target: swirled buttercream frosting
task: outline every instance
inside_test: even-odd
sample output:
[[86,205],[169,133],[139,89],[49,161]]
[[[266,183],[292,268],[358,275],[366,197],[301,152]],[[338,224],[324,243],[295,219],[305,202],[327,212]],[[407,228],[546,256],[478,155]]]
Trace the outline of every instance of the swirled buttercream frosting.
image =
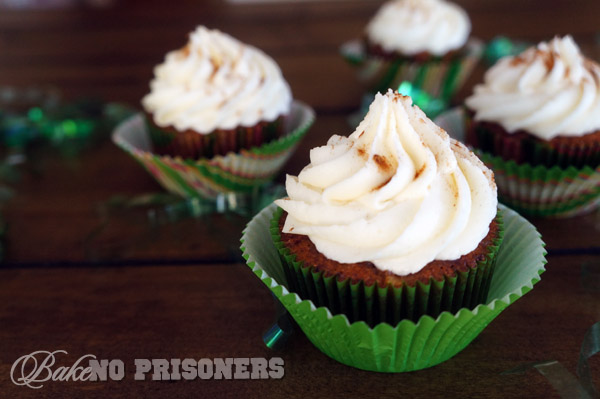
[[497,194],[492,172],[471,152],[462,144],[450,138],[445,131],[436,125],[417,107],[412,105],[411,99],[390,90],[385,95],[377,94],[364,119],[349,137],[333,135],[324,146],[311,149],[310,162],[297,176],[287,176],[286,185],[288,196],[275,202],[288,213],[282,232],[307,235],[319,252],[328,258],[342,263],[371,262],[378,268],[400,275],[416,273],[432,260],[454,260],[474,250],[489,231],[489,226],[497,212]]
[[406,55],[414,55],[422,52],[426,52],[439,56],[463,46],[467,41],[471,27],[469,18],[465,11],[456,5],[443,0],[393,0],[384,4],[369,23],[366,29],[366,34],[370,42],[381,46],[385,51],[400,53]]
[[549,42],[543,42],[534,47],[528,49],[519,55],[503,58],[486,72],[483,83],[476,86],[473,93],[466,101],[468,108],[475,112],[475,120],[479,120],[498,123],[509,132],[523,130],[545,140],[549,140],[557,136],[580,136],[600,129],[600,65],[584,57],[570,35],[562,38],[557,37]]
[[190,34],[188,43],[184,48],[168,53],[164,62],[154,69],[154,78],[150,84],[151,92],[143,98],[142,103],[146,111],[151,114],[156,124],[162,127],[172,126],[181,131],[190,129],[200,133],[207,134],[217,129],[232,129],[240,126],[251,127],[262,121],[270,122],[289,112],[292,98],[290,89],[276,63],[259,49],[244,44],[232,37],[217,30],[210,30],[201,26]]

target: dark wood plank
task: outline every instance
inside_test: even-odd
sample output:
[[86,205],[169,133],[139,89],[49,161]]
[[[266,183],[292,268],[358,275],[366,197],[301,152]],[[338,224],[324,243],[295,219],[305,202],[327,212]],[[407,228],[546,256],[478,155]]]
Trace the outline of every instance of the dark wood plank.
[[[378,397],[400,393],[409,397],[526,397],[558,397],[548,381],[535,371],[506,375],[502,373],[527,363],[554,360],[561,362],[570,372],[574,372],[585,330],[596,321],[599,292],[581,285],[581,264],[595,265],[597,273],[600,257],[550,257],[546,272],[534,290],[507,309],[469,346],[454,358],[434,368],[407,374],[381,374],[357,370],[337,363],[321,354],[298,330],[284,350],[273,352],[265,348],[260,337],[272,320],[273,303],[266,287],[243,265],[221,265],[114,268],[36,269],[1,271],[0,276],[0,318],[0,390],[8,397],[62,397],[74,395],[92,397],[133,397],[232,396],[257,397],[293,397],[345,395],[367,397]],[[164,358],[269,357],[281,356],[285,362],[285,377],[280,380],[252,381],[233,381],[201,380],[171,383],[133,380],[134,358]],[[125,362],[127,375],[124,381],[101,383],[50,382],[38,391],[13,385],[8,378],[11,365],[20,356],[41,349],[50,350],[63,349],[68,351],[67,365],[88,352],[107,359],[120,359]],[[594,368],[599,365],[596,359],[592,359]]]
[[[41,12],[5,11],[0,15],[2,59],[0,66],[0,84],[23,85],[53,84],[61,88],[68,98],[86,95],[138,104],[141,97],[147,92],[153,66],[160,62],[166,52],[184,45],[187,33],[200,23],[218,28],[262,49],[276,59],[290,82],[296,97],[309,103],[319,110],[349,110],[359,105],[361,91],[353,69],[342,60],[338,53],[341,44],[362,34],[364,27],[381,2],[360,1],[342,2],[296,2],[289,4],[234,5],[221,2],[171,2],[167,8],[160,2],[141,2],[123,1],[116,7],[103,10],[82,9]],[[487,40],[500,34],[536,42],[560,34],[572,33],[598,59],[598,51],[594,44],[600,5],[594,0],[571,2],[545,1],[541,8],[538,1],[486,1],[467,0],[460,2],[471,15],[474,36]]]
[[[5,261],[21,263],[92,262],[125,260],[130,259],[188,259],[220,261],[239,259],[239,238],[247,220],[234,214],[205,216],[197,219],[190,218],[177,222],[158,225],[151,223],[146,209],[137,209],[108,208],[108,218],[104,210],[110,199],[119,195],[131,198],[147,193],[160,193],[163,189],[132,159],[108,140],[98,147],[75,158],[67,159],[52,151],[44,151],[33,161],[37,174],[23,172],[20,181],[14,185],[16,196],[8,202],[4,213],[8,226]],[[161,209],[158,205],[150,208]]]

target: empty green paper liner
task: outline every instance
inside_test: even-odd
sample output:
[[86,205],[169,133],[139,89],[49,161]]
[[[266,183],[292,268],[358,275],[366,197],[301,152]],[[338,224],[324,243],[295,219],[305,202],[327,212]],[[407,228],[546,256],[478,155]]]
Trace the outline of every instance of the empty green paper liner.
[[485,302],[494,270],[496,255],[503,237],[502,218],[500,212],[497,218],[499,229],[498,237],[491,246],[487,248],[487,256],[473,267],[468,267],[466,271],[457,271],[454,276],[447,276],[439,281],[432,278],[426,283],[419,281],[413,286],[404,285],[399,287],[373,285],[369,286],[362,281],[353,283],[348,279],[341,280],[332,276],[325,276],[323,271],[318,272],[312,267],[296,260],[296,258],[282,242],[279,227],[279,220],[283,212],[279,207],[275,212],[270,225],[271,236],[280,256],[289,288],[304,299],[310,299],[317,307],[326,306],[332,314],[345,314],[351,322],[363,320],[371,327],[383,321],[393,325],[404,319],[416,321],[423,315],[427,314],[435,318],[443,311],[455,312],[464,307],[471,309]]
[[316,307],[311,300],[303,300],[294,292],[290,292],[283,266],[270,234],[270,223],[277,206],[273,204],[255,216],[245,229],[241,240],[243,255],[251,269],[282,303],[312,343],[326,355],[344,364],[366,370],[385,372],[400,372],[417,370],[433,366],[450,358],[462,350],[504,309],[530,290],[540,279],[540,274],[544,271],[545,255],[544,245],[539,234],[532,225],[512,210],[501,206],[504,218],[504,240],[497,254],[497,261],[486,304],[479,305],[472,310],[464,308],[455,313],[443,312],[435,319],[429,316],[423,316],[416,322],[404,320],[394,326],[382,322],[372,328],[362,321],[351,323],[344,314],[333,315],[326,307]]
[[148,130],[143,115],[139,114],[124,122],[115,129],[112,140],[135,159],[167,190],[183,197],[215,198],[221,194],[232,192],[249,192],[273,179],[291,155],[314,121],[314,112],[308,105],[294,100],[284,136],[280,138],[260,146],[210,158],[190,159],[153,154]]

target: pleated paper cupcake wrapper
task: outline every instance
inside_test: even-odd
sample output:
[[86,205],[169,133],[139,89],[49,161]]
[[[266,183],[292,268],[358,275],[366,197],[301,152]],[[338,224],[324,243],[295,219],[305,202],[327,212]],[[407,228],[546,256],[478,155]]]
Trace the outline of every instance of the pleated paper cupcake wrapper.
[[507,161],[498,156],[476,150],[477,155],[494,171],[500,201],[521,213],[529,216],[551,218],[571,217],[594,211],[600,204],[600,166],[594,169],[590,167],[577,168],[571,167],[564,169],[557,166],[550,168],[541,165],[533,166],[526,164],[519,165],[512,160]]
[[[562,168],[556,166],[549,168],[542,165],[535,166],[525,163],[520,165],[511,160],[508,161],[484,151],[474,149],[475,153],[493,170],[498,188],[498,197],[501,202],[528,216],[551,218],[565,218],[584,214],[592,211],[600,206],[600,166],[595,168],[586,166],[578,168],[574,167]],[[435,119],[435,123],[447,131],[450,136],[465,143],[467,134],[466,124],[468,120],[467,112],[462,106],[447,111]]]
[[506,160],[513,160],[519,164],[529,164],[533,166],[542,165],[549,167],[558,166],[565,169],[571,166],[578,168],[589,166],[593,168],[600,166],[600,144],[590,145],[575,141],[571,144],[552,145],[539,141],[532,137],[512,136],[493,131],[493,127],[474,122],[471,117],[471,113],[464,110],[465,120],[466,144],[490,154],[501,157]]
[[365,285],[363,281],[353,283],[348,279],[341,280],[332,276],[326,276],[322,271],[316,272],[313,266],[297,261],[295,256],[282,244],[279,226],[282,210],[278,209],[274,214],[270,227],[271,236],[279,253],[289,288],[303,299],[310,299],[317,307],[326,306],[332,314],[345,314],[351,322],[364,321],[371,327],[383,321],[395,326],[400,320],[407,319],[415,321],[426,314],[435,318],[443,311],[455,312],[464,307],[472,309],[481,303],[485,303],[494,269],[496,255],[503,237],[501,213],[497,218],[500,229],[499,237],[489,249],[486,258],[464,272],[457,272],[455,276],[447,276],[444,280],[438,281],[432,278],[427,284],[420,281],[414,286],[404,285],[400,287],[381,287],[377,284]]
[[241,240],[243,255],[252,271],[272,292],[281,302],[311,342],[326,355],[344,364],[361,369],[382,372],[401,372],[417,370],[433,366],[451,358],[463,349],[503,310],[532,289],[538,281],[546,263],[544,245],[539,234],[533,226],[515,212],[502,206],[505,233],[503,243],[498,251],[495,269],[488,296],[487,304],[480,304],[472,310],[464,308],[455,313],[443,312],[435,319],[429,316],[423,316],[416,322],[404,320],[394,326],[387,323],[381,323],[372,328],[362,321],[351,323],[344,314],[333,315],[325,306],[317,307],[311,300],[303,299],[289,288],[288,281],[277,250],[269,234],[271,220],[277,206],[273,204],[255,216],[245,229]]
[[242,149],[249,149],[277,139],[284,133],[285,117],[280,117],[272,122],[263,122],[251,127],[240,127],[229,130],[217,130],[209,134],[199,134],[193,131],[179,132],[162,129],[156,125],[146,116],[147,125],[154,153],[161,155],[180,156],[184,158],[211,158],[216,155],[224,155],[230,152],[238,152]]
[[435,59],[423,62],[419,62],[407,59],[398,59],[390,60],[379,57],[368,55],[362,40],[355,40],[345,43],[340,50],[343,57],[350,63],[359,68],[359,79],[367,83],[369,93],[385,92],[389,88],[397,90],[401,83],[408,81],[415,87],[438,99],[448,102],[452,97],[463,85],[483,54],[484,44],[476,39],[471,39],[468,43],[464,53],[449,60]]
[[314,121],[314,111],[302,102],[294,101],[289,118],[287,129],[283,137],[255,148],[212,158],[190,159],[153,154],[145,117],[141,114],[134,116],[117,127],[112,136],[114,142],[134,158],[167,190],[186,198],[197,197],[213,199],[222,194],[233,192],[249,193],[272,180],[289,158]]

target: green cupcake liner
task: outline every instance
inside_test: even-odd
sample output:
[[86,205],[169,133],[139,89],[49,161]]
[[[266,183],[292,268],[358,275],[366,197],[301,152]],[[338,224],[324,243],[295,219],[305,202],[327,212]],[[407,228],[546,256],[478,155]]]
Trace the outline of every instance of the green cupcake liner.
[[433,366],[451,358],[463,349],[503,310],[532,289],[538,281],[546,263],[544,245],[539,234],[533,226],[515,212],[500,205],[504,221],[504,240],[497,254],[497,260],[489,291],[487,304],[481,304],[471,310],[464,308],[455,313],[443,312],[435,319],[427,315],[423,316],[416,322],[404,320],[394,326],[387,323],[380,323],[371,328],[363,321],[351,323],[345,314],[332,315],[327,307],[317,307],[311,300],[303,299],[290,289],[282,262],[270,234],[270,223],[277,206],[272,204],[255,216],[245,229],[241,239],[243,256],[251,269],[282,303],[311,342],[326,355],[344,364],[366,370],[384,372],[401,372],[417,370]]
[[[583,166],[579,167],[571,166],[567,167],[536,165],[525,163],[519,164],[513,160],[506,160],[499,156],[495,156],[488,152],[475,149],[476,153],[494,172],[498,190],[499,201],[527,216],[549,218],[562,218],[580,215],[593,211],[600,206],[600,167]],[[435,119],[436,124],[445,129],[450,136],[462,142],[466,142],[466,112],[463,108],[459,107],[446,112]]]
[[417,88],[438,99],[448,102],[452,97],[463,85],[483,54],[483,43],[477,39],[470,39],[463,53],[448,60],[440,58],[434,58],[424,62],[420,62],[407,58],[399,58],[390,60],[375,56],[371,56],[367,54],[363,40],[353,40],[345,43],[340,50],[343,57],[351,64],[359,68],[359,79],[366,82],[370,93],[385,92],[389,88],[396,90],[402,82],[407,81]]
[[237,192],[250,192],[272,180],[289,158],[314,121],[315,113],[308,105],[294,100],[286,125],[286,131],[281,138],[259,146],[209,158],[189,159],[152,153],[152,143],[144,116],[139,114],[124,122],[114,130],[112,140],[135,159],[167,190],[183,197],[196,197],[213,199],[224,193]]
[[455,312],[464,307],[472,309],[486,300],[495,264],[496,255],[503,238],[502,217],[499,212],[497,219],[500,230],[499,236],[489,248],[486,258],[478,262],[475,267],[463,272],[458,272],[453,276],[448,276],[439,282],[432,278],[426,284],[420,281],[414,286],[404,285],[400,287],[372,285],[365,285],[363,281],[353,283],[348,279],[341,280],[332,276],[326,276],[323,271],[317,272],[313,266],[297,261],[296,258],[282,242],[278,223],[284,210],[277,208],[271,221],[270,230],[271,236],[280,256],[289,288],[300,295],[302,299],[310,299],[317,307],[326,306],[332,314],[345,314],[351,322],[363,320],[371,327],[383,321],[393,325],[404,319],[417,320],[424,314],[435,317],[444,311]]
[[552,218],[570,217],[587,213],[592,211],[600,205],[600,166],[594,169],[588,166],[580,168],[573,167],[561,168],[557,166],[550,168],[541,165],[535,166],[528,164],[519,165],[512,160],[507,161],[498,156],[476,150],[477,154],[494,172],[498,190],[499,200],[505,204],[528,216]]

